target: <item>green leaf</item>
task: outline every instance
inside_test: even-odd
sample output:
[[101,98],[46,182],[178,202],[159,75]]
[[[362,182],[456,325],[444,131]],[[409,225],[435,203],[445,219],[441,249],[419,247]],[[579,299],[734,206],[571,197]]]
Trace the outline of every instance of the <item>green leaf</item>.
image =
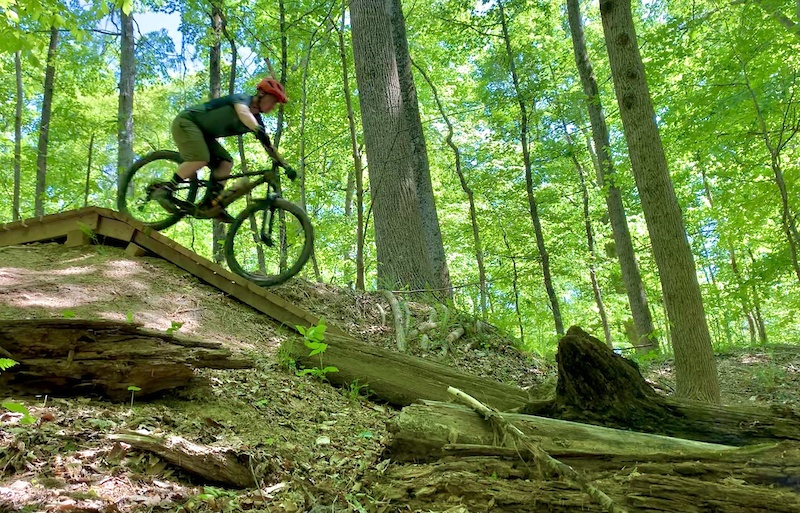
[[137,386],[133,385],[131,385],[127,387],[128,392],[129,391],[135,391],[133,392],[140,391],[141,391],[141,388]]
[[8,358],[0,358],[0,371],[4,371],[10,368],[19,364],[19,363],[12,359]]
[[128,15],[130,14],[132,10],[133,2],[132,0],[123,0],[122,3],[121,7],[124,14]]

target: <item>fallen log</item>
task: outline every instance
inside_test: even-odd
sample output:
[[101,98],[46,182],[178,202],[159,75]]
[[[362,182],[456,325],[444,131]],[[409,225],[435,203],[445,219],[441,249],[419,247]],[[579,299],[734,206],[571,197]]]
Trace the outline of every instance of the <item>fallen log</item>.
[[[576,487],[562,481],[544,480],[537,477],[534,463],[483,457],[447,458],[433,463],[421,464],[392,465],[383,472],[369,471],[365,480],[373,496],[385,502],[388,509],[394,511],[443,511],[443,505],[452,505],[452,512],[487,511],[494,513],[596,513],[605,511],[602,506],[594,503]],[[703,476],[687,476],[644,473],[634,463],[626,471],[593,475],[609,495],[630,513],[793,513],[800,511],[800,495],[791,490],[755,485],[732,478],[715,482],[704,480]]]
[[161,457],[168,462],[202,478],[207,482],[227,485],[239,488],[246,488],[255,486],[255,478],[249,467],[240,461],[240,457],[230,449],[224,449],[194,443],[177,436],[171,436],[163,438],[132,432],[109,435],[109,439],[127,444],[137,449],[149,451]]
[[[662,459],[665,454],[686,459],[696,458],[706,454],[714,455],[736,449],[729,446],[614,429],[543,417],[520,414],[504,413],[504,417],[527,435],[533,438],[549,453],[569,458],[585,458],[591,460],[604,460],[620,458],[626,461],[633,459],[647,460],[651,458]],[[503,439],[478,415],[469,408],[459,405],[437,401],[422,401],[406,407],[395,418],[389,428],[393,435],[388,447],[389,455],[396,461],[432,461],[448,455],[450,450],[464,445],[503,448],[517,451],[512,439]],[[507,455],[509,451],[501,450],[495,455]]]
[[325,340],[327,347],[323,353],[309,358],[309,349],[294,339],[282,342],[281,349],[293,358],[299,367],[310,369],[332,366],[338,368],[337,372],[326,373],[326,379],[336,386],[348,386],[354,382],[367,387],[371,398],[387,402],[397,406],[406,406],[420,399],[449,400],[448,386],[457,387],[498,410],[507,410],[520,407],[529,401],[529,394],[520,388],[477,376],[422,358],[387,350],[351,339],[344,339],[328,335]]
[[633,362],[613,353],[604,343],[574,325],[559,342],[557,357],[558,375],[555,399],[532,402],[519,409],[522,413],[682,438],[736,446],[780,440],[800,440],[800,419],[791,411],[752,407],[720,406],[666,398],[658,394],[646,383]]
[[221,343],[195,340],[145,329],[137,324],[95,320],[57,319],[0,321],[0,354],[19,363],[0,375],[0,391],[30,394],[55,394],[59,395],[98,394],[114,400],[124,400],[131,396],[128,386],[136,386],[136,399],[186,385],[193,379],[195,368],[252,368],[252,362],[233,358],[230,350],[223,348]]
[[[503,417],[555,458],[579,472],[629,512],[699,512],[712,511],[737,512],[800,511],[800,443],[787,441],[750,447],[734,447],[633,432],[518,414],[502,413]],[[599,507],[581,496],[578,486],[541,481],[536,460],[528,458],[511,437],[502,438],[481,416],[462,406],[439,402],[428,401],[404,408],[391,427],[393,436],[387,451],[393,460],[399,462],[415,461],[378,478],[373,491],[379,490],[400,505],[423,510],[453,493],[478,510],[505,511],[602,511]],[[659,483],[652,494],[648,485]]]

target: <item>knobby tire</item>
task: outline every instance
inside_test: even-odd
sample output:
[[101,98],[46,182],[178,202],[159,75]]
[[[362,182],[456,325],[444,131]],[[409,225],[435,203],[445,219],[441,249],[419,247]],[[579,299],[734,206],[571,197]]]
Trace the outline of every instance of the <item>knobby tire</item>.
[[[177,165],[183,162],[178,152],[169,150],[161,150],[152,152],[136,161],[124,174],[119,185],[117,196],[117,207],[119,211],[141,222],[154,230],[159,231],[171,227],[183,218],[185,214],[179,213],[171,213],[164,210],[164,217],[156,221],[143,220],[139,214],[132,210],[133,205],[129,205],[128,189],[137,172],[149,164],[161,160],[171,161]],[[187,200],[193,203],[197,193],[197,181],[190,181]],[[133,191],[144,196],[145,191]],[[168,180],[172,177],[163,177],[164,181]],[[130,200],[136,199],[134,195]]]
[[[277,198],[272,200],[263,200],[255,202],[239,214],[229,228],[223,249],[225,257],[230,269],[234,272],[261,286],[267,287],[280,284],[285,282],[300,272],[311,256],[313,252],[314,237],[313,228],[307,215],[302,208],[282,198]],[[277,274],[264,275],[259,272],[255,273],[249,272],[241,265],[235,253],[235,241],[237,233],[240,229],[250,230],[249,219],[253,215],[262,220],[263,211],[270,208],[274,208],[273,216],[279,215],[279,210],[283,210],[286,214],[294,217],[300,224],[305,235],[304,245],[296,261],[285,270]],[[274,227],[278,227],[277,219]]]

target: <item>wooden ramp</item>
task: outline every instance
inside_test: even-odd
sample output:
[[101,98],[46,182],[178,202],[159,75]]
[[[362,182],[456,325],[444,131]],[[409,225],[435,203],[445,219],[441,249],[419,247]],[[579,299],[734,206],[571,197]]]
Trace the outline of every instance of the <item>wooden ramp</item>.
[[[64,241],[65,245],[72,246],[95,243],[123,246],[130,256],[141,256],[148,253],[164,259],[187,271],[202,280],[292,329],[297,325],[310,326],[319,323],[319,318],[240,276],[235,274],[204,258],[135,220],[115,211],[96,207],[88,207],[80,209],[4,224],[0,228],[0,247],[46,241]],[[348,337],[341,329],[328,325],[328,333]]]

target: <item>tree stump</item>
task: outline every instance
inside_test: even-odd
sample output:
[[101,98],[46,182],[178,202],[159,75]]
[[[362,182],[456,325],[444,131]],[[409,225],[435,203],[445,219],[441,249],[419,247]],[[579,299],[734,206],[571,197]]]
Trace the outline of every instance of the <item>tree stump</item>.
[[800,419],[790,411],[778,411],[755,407],[730,407],[670,399],[659,395],[649,386],[639,372],[635,363],[616,354],[598,339],[574,325],[559,342],[557,357],[558,375],[555,398],[547,401],[530,402],[519,410],[522,413],[707,442],[738,446],[780,440],[800,440]]
[[98,394],[114,400],[123,400],[131,397],[128,386],[136,386],[136,399],[186,385],[194,378],[194,368],[216,368],[223,369],[252,367],[252,362],[232,358],[231,351],[222,347],[220,343],[194,340],[145,329],[138,324],[93,320],[59,319],[0,321],[0,357],[10,358],[19,363],[0,374],[0,391],[30,394],[78,395],[87,394]]

